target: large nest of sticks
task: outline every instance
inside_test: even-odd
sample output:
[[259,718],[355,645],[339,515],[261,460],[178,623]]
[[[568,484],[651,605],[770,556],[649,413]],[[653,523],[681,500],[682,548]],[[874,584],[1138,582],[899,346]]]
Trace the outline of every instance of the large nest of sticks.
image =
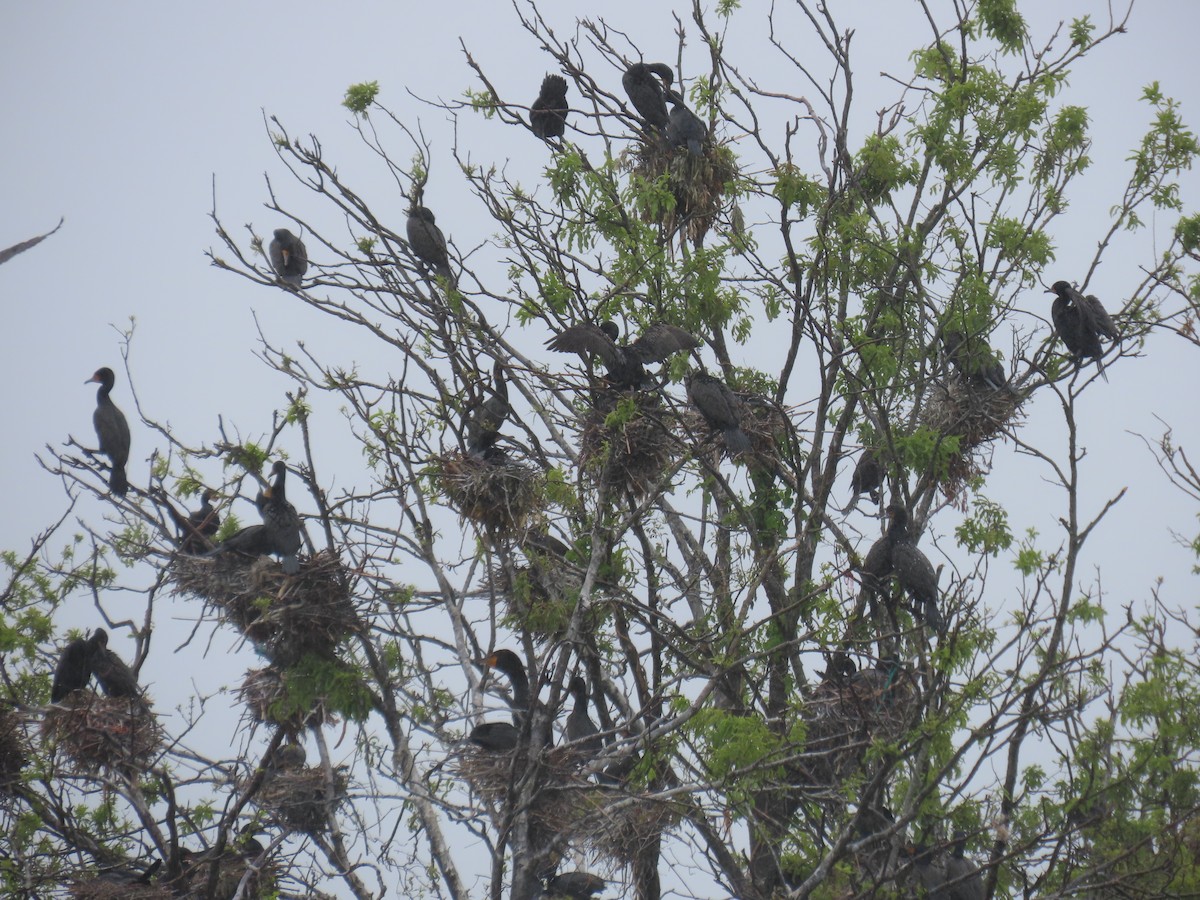
[[926,394],[921,413],[921,424],[940,434],[959,437],[959,451],[948,462],[941,486],[952,499],[966,481],[984,472],[984,465],[974,455],[975,450],[1000,435],[1017,418],[1022,398],[1020,392],[1007,387],[998,389],[974,383],[954,375],[933,385]]
[[[569,625],[579,600],[582,586],[582,572],[565,561],[549,556],[538,555],[530,558],[528,565],[494,565],[483,588],[499,594],[505,601],[506,623],[537,639],[557,640],[562,637]],[[604,606],[593,602],[585,613],[584,632],[591,634],[604,618]],[[594,587],[593,598],[600,587],[598,583]]]
[[655,135],[638,144],[628,165],[634,175],[652,183],[663,179],[674,200],[674,204],[664,204],[656,198],[643,200],[641,211],[642,221],[657,222],[668,232],[679,230],[682,238],[698,243],[706,235],[724,204],[725,198],[738,174],[735,155],[727,147],[706,142],[701,155],[690,154],[686,147],[673,148],[660,136]]
[[320,767],[303,767],[269,774],[254,799],[255,804],[288,829],[315,835],[327,831],[330,818],[346,797],[348,778],[344,769],[336,767],[332,773],[332,785],[327,781],[325,771]]
[[296,734],[306,727],[323,725],[334,720],[334,716],[327,710],[323,698],[317,698],[310,710],[301,710],[294,690],[289,687],[287,674],[273,667],[262,669],[250,670],[238,691],[239,697],[253,721],[283,727],[289,734]]
[[178,556],[171,569],[176,588],[207,599],[265,655],[276,665],[287,666],[309,653],[332,659],[337,644],[361,628],[352,600],[349,575],[333,552],[323,551],[302,562],[298,574],[286,575],[279,564],[267,557],[249,558],[230,552],[213,557]]
[[463,517],[496,534],[511,537],[522,534],[543,493],[543,475],[534,468],[511,460],[496,462],[455,452],[435,459],[438,484],[453,508]]
[[[265,900],[278,896],[277,867],[268,861],[255,871],[250,867],[251,862],[227,847],[219,866],[215,889],[212,895],[216,900],[232,900],[239,896],[248,900]],[[172,896],[196,897],[209,897],[206,891],[212,863],[201,854],[186,862],[182,878],[176,883],[177,889]],[[246,888],[239,894],[244,879]]]
[[[657,488],[662,477],[678,452],[677,443],[669,428],[673,418],[662,405],[660,396],[652,391],[620,395],[606,394],[584,414],[582,425],[580,463],[582,468],[593,473],[598,482],[611,489],[627,490],[637,497],[645,497]],[[617,400],[627,398],[634,402],[631,410]]]
[[101,697],[87,690],[76,690],[62,701],[47,708],[42,725],[42,733],[82,769],[89,771],[104,769],[128,771],[145,771],[159,751],[164,735],[155,717],[142,699]]
[[89,876],[78,877],[69,887],[69,895],[77,900],[168,900],[176,895],[171,889],[165,886],[138,883],[127,878],[103,875]]
[[918,712],[920,694],[914,673],[908,668],[888,669],[873,668],[867,670],[821,682],[806,700],[801,715],[806,728],[803,757],[794,764],[802,784],[809,788],[838,790],[840,782],[854,772],[873,741],[893,741],[912,727]]
[[15,711],[9,707],[0,704],[0,793],[6,793],[18,779],[21,771],[28,762],[27,744],[20,720]]
[[660,838],[680,821],[681,811],[675,803],[629,793],[620,789],[596,788],[583,797],[584,814],[573,836],[576,842],[598,853],[630,865]]

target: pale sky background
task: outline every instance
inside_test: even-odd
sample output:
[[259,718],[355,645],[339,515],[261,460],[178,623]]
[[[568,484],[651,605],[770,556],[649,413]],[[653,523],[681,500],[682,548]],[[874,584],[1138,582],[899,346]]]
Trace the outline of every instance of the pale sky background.
[[[114,329],[138,319],[131,357],[140,403],[152,418],[169,421],[191,445],[215,439],[218,413],[248,436],[263,434],[292,384],[256,360],[255,313],[274,342],[285,347],[300,339],[332,360],[386,368],[388,360],[358,336],[346,336],[281,290],[260,287],[211,267],[203,252],[217,244],[210,219],[214,179],[219,213],[232,233],[251,222],[261,236],[284,223],[264,209],[266,171],[285,205],[330,225],[330,213],[281,169],[263,129],[263,111],[278,117],[294,137],[317,134],[338,169],[401,234],[407,201],[350,129],[341,98],[350,83],[379,80],[382,103],[411,124],[419,118],[433,145],[434,168],[425,199],[461,250],[487,240],[492,229],[465,189],[450,155],[454,135],[447,115],[410,96],[456,98],[475,84],[458,45],[460,35],[501,91],[517,102],[530,103],[551,60],[537,52],[506,3],[219,3],[7,3],[0,33],[0,122],[5,123],[4,176],[0,181],[0,248],[66,223],[57,235],[0,268],[2,411],[7,425],[0,457],[1,548],[25,552],[31,535],[58,517],[65,503],[60,485],[33,458],[45,444],[58,445],[70,434],[91,445],[95,387],[82,384],[102,364],[119,371],[114,397],[134,426],[129,479],[144,486],[155,435],[138,424]],[[1101,564],[1110,607],[1142,602],[1160,574],[1168,603],[1194,609],[1197,589],[1190,555],[1174,545],[1169,532],[1197,533],[1196,510],[1166,482],[1136,433],[1159,436],[1158,415],[1176,427],[1176,439],[1200,459],[1196,399],[1200,353],[1166,332],[1152,336],[1145,359],[1121,361],[1079,404],[1089,486],[1084,515],[1127,484],[1129,494],[1091,544],[1081,576]],[[1150,114],[1137,98],[1152,79],[1181,101],[1184,120],[1200,124],[1199,3],[1140,0],[1128,29],[1078,66],[1061,101],[1090,107],[1095,167],[1076,187],[1071,214],[1057,222],[1055,278],[1081,279],[1127,177],[1126,159]],[[929,39],[919,11],[907,0],[831,3],[857,33],[853,44],[860,115],[866,117],[896,95],[878,72],[908,73],[907,53]],[[674,58],[674,25],[668,4],[622,2],[544,4],[564,38],[579,15],[600,15],[631,34],[647,55]],[[1054,533],[1058,506],[1046,507],[1039,468],[999,443],[987,494],[1008,504],[1014,529]],[[533,185],[549,152],[525,131],[467,114],[460,116],[458,138],[477,162],[509,163],[511,173]],[[1089,287],[1116,311],[1154,240],[1165,246],[1173,216],[1135,238],[1124,272],[1121,253],[1110,254]],[[341,485],[366,484],[360,456],[329,406],[328,428],[318,428],[323,472]],[[1048,23],[1090,12],[1102,28],[1108,5],[1092,0],[1025,3],[1023,11],[1044,34]],[[168,654],[178,641],[160,635],[143,674],[164,710],[163,684],[189,665]],[[750,0],[730,31],[729,54],[757,45],[767,4]],[[1026,406],[1026,440],[1061,435],[1051,393]],[[69,602],[62,624],[92,627],[100,622],[87,596]],[[110,508],[86,497],[76,513],[94,523]],[[1039,292],[1025,298],[1024,309],[1048,319],[1049,298]],[[1194,209],[1200,199],[1200,175],[1185,175],[1185,198]],[[749,58],[762,78],[777,70],[769,53]],[[472,262],[483,270],[502,253],[486,246]],[[693,36],[687,55],[702,72],[702,52]],[[181,629],[199,607],[180,604]],[[221,655],[236,643],[230,633],[212,651]],[[405,165],[412,149],[399,143],[394,157]],[[807,30],[796,30],[797,48],[812,44]],[[166,629],[171,615],[160,608],[157,626]],[[754,348],[740,348],[741,362],[754,360]],[[254,510],[244,501],[236,510],[245,520]],[[129,655],[123,635],[113,647]]]

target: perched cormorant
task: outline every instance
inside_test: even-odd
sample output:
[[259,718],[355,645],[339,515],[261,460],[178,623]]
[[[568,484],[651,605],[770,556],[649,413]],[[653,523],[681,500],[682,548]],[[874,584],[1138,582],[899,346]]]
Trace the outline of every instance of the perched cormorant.
[[55,671],[52,686],[51,701],[57,703],[74,691],[86,688],[91,678],[90,648],[88,640],[77,638],[68,643],[60,655]]
[[948,359],[962,380],[976,387],[985,387],[998,390],[1007,387],[1007,378],[1002,364],[982,337],[969,337],[959,329],[947,329],[942,335],[942,344]]
[[530,125],[535,134],[542,139],[563,137],[565,130],[565,122],[569,109],[567,98],[568,85],[564,78],[555,74],[547,74],[543,80],[539,95],[530,108]]
[[133,672],[123,660],[107,647],[108,637],[106,630],[97,628],[89,640],[89,660],[91,669],[98,683],[107,696],[115,698],[140,698],[141,689]]
[[300,769],[305,766],[307,758],[306,752],[302,744],[293,739],[279,745],[267,763],[267,770],[273,774],[285,771],[292,771]]
[[945,875],[943,866],[935,859],[934,852],[923,843],[907,844],[903,851],[911,859],[913,867],[913,873],[927,897],[942,897],[941,889],[943,884]]
[[689,155],[700,156],[708,134],[707,128],[701,119],[685,105],[682,97],[673,91],[668,91],[667,96],[672,105],[666,129],[666,136],[669,145],[676,148],[687,147]]
[[945,886],[940,895],[948,900],[982,900],[985,896],[985,884],[978,866],[964,855],[965,851],[966,834],[957,831],[954,835],[951,854],[945,865]]
[[509,722],[492,722],[478,725],[470,733],[468,740],[485,750],[492,752],[507,752],[517,748],[520,738],[520,730]]
[[749,438],[740,426],[741,417],[739,400],[723,381],[703,371],[697,371],[689,375],[687,382],[687,395],[690,402],[700,413],[710,427],[723,433],[725,444],[731,453],[743,452],[751,450]]
[[464,428],[468,455],[490,462],[503,463],[506,455],[495,445],[500,436],[500,429],[511,411],[507,384],[501,364],[498,360],[493,367],[493,387],[486,389],[488,396],[473,403],[464,413]]
[[574,700],[574,706],[567,719],[566,726],[566,736],[568,741],[577,744],[579,750],[590,756],[598,755],[605,747],[599,729],[589,716],[588,707],[589,700],[586,683],[582,677],[576,675],[570,680],[568,690]]
[[294,507],[286,498],[285,482],[287,468],[283,460],[277,460],[272,467],[274,482],[262,491],[256,502],[264,523],[245,528],[230,537],[211,553],[232,551],[254,556],[261,555],[276,555],[280,557],[284,573],[293,574],[299,571],[299,563],[296,555],[301,548],[300,519]]
[[436,275],[445,278],[453,288],[457,284],[450,267],[447,243],[442,232],[435,222],[434,213],[424,206],[414,206],[409,215],[406,226],[408,242],[413,253],[423,263],[433,269]]
[[622,84],[633,105],[649,129],[663,132],[668,128],[669,119],[666,103],[666,92],[674,79],[670,67],[662,63],[645,64],[639,62],[632,65],[627,69],[622,78]]
[[848,513],[856,506],[861,493],[867,493],[873,503],[879,503],[884,472],[873,449],[865,446],[852,475],[852,498],[841,512]]
[[580,323],[570,326],[549,340],[546,345],[551,351],[594,355],[599,357],[605,366],[609,383],[616,389],[634,389],[652,385],[645,371],[645,364],[665,361],[676,352],[694,349],[700,345],[700,341],[683,328],[663,323],[653,324],[636,340],[623,346],[618,344],[619,332],[617,325],[609,320],[598,325],[590,323]]
[[561,900],[588,900],[606,889],[608,883],[598,876],[584,872],[567,872],[550,877],[547,881],[543,897]]
[[101,385],[97,392],[97,407],[93,415],[93,422],[99,441],[99,453],[108,456],[111,464],[109,487],[115,495],[124,496],[129,488],[125,471],[130,449],[130,430],[125,417],[112,401],[110,395],[115,382],[115,375],[109,367],[101,367],[84,383],[97,383]]
[[161,495],[168,512],[177,528],[179,550],[183,553],[191,555],[201,555],[212,550],[211,538],[217,533],[220,523],[220,518],[212,502],[219,496],[213,489],[205,488],[202,495],[200,508],[184,517],[165,497],[165,493]]
[[308,267],[307,253],[304,243],[287,228],[274,229],[274,236],[269,246],[269,257],[272,267],[282,282],[299,287]]
[[1120,341],[1120,333],[1111,317],[1097,298],[1091,295],[1085,296],[1067,282],[1059,280],[1046,292],[1056,294],[1052,307],[1052,318],[1055,330],[1079,366],[1085,357],[1096,357],[1101,375],[1106,379],[1102,357],[1104,352],[1099,338],[1104,337],[1112,341]]
[[886,592],[889,578],[894,576],[904,591],[911,596],[916,605],[915,611],[929,627],[940,633],[946,627],[937,608],[938,588],[938,577],[930,561],[917,547],[908,530],[908,514],[903,505],[893,501],[887,510],[891,520],[887,533],[870,548],[862,567],[864,588],[873,594]]

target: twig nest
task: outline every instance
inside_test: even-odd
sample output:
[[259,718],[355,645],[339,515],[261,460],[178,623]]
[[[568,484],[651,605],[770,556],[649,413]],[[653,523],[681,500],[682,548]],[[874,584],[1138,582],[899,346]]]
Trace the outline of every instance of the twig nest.
[[490,531],[512,537],[523,533],[543,491],[543,475],[534,468],[511,460],[496,461],[455,452],[436,459],[437,480],[441,490],[454,509],[463,517]]
[[595,852],[625,864],[632,864],[659,839],[677,825],[681,817],[681,811],[675,803],[629,793],[623,790],[608,788],[596,788],[583,797],[584,814],[576,834],[577,842]]
[[164,735],[156,719],[142,699],[118,698],[104,698],[84,689],[73,692],[58,704],[48,707],[42,725],[42,732],[46,739],[56,745],[81,768],[90,771],[102,769],[142,772],[149,766],[161,747]]
[[[579,570],[562,561],[547,557],[540,557],[526,565],[514,566],[495,565],[490,572],[487,587],[505,600],[506,624],[536,639],[556,640],[562,637],[569,625],[581,593],[582,579]],[[593,604],[585,614],[587,618],[583,626],[587,633],[592,633],[605,616],[601,604]]]
[[236,627],[274,664],[287,667],[309,653],[332,659],[337,644],[361,628],[351,599],[350,576],[333,552],[323,551],[302,562],[298,574],[286,575],[279,564],[268,557],[248,558],[232,552],[208,558],[178,556],[171,572],[177,588],[213,602],[225,619]]
[[[227,846],[223,857],[220,861],[215,889],[212,895],[216,900],[232,900],[239,896],[248,900],[264,900],[277,897],[277,868],[269,862],[254,870],[250,864],[255,860],[248,860]],[[186,863],[181,881],[187,885],[187,893],[178,890],[171,896],[209,896],[205,891],[210,873],[211,861],[200,855]],[[176,882],[178,889],[183,886]]]
[[320,834],[328,829],[329,820],[346,797],[348,779],[344,769],[335,767],[332,774],[332,785],[326,778],[325,771],[320,767],[306,767],[268,774],[254,800],[255,804],[286,828],[310,834]]
[[959,437],[958,452],[948,460],[941,487],[952,500],[967,481],[986,471],[985,463],[974,454],[975,450],[1000,435],[1017,418],[1022,397],[1020,392],[1006,386],[998,389],[950,375],[946,380],[935,383],[926,394],[920,417],[922,425],[941,434]]
[[632,154],[631,173],[651,183],[662,183],[674,201],[664,203],[661,197],[642,195],[640,213],[643,221],[659,223],[667,232],[679,231],[681,237],[698,244],[711,228],[738,174],[735,155],[727,147],[706,142],[701,154],[691,154],[686,147],[672,147],[661,137],[656,136],[638,144]]
[[645,497],[658,488],[662,476],[672,462],[678,449],[677,443],[670,430],[675,417],[663,407],[660,396],[654,392],[615,394],[610,392],[598,395],[597,401],[584,415],[582,424],[580,465],[600,483],[611,489],[630,491],[635,497]]
[[168,900],[176,895],[167,886],[141,884],[128,880],[105,875],[80,876],[69,886],[69,895],[77,900]]
[[819,683],[806,700],[801,716],[806,728],[803,758],[795,764],[803,783],[810,788],[828,788],[836,792],[841,782],[855,771],[874,740],[888,741],[896,739],[911,726],[918,711],[920,696],[915,676],[909,668],[898,667],[894,669],[874,668]]
[[9,792],[12,785],[16,783],[22,770],[28,762],[28,748],[20,718],[14,710],[6,706],[0,706],[0,794]]
[[326,709],[323,697],[317,697],[310,710],[299,708],[308,705],[301,701],[300,693],[309,696],[312,692],[297,692],[289,682],[288,674],[273,667],[249,671],[238,692],[239,697],[253,721],[282,727],[291,734],[297,734],[306,727],[325,725],[336,718]]

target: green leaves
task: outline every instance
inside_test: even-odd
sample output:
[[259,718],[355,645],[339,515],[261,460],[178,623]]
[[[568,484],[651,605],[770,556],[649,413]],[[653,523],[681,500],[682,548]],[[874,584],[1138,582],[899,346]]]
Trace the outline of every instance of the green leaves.
[[353,84],[347,88],[342,104],[345,107],[356,115],[366,116],[368,108],[374,103],[379,92],[379,84],[377,80],[363,83]]

